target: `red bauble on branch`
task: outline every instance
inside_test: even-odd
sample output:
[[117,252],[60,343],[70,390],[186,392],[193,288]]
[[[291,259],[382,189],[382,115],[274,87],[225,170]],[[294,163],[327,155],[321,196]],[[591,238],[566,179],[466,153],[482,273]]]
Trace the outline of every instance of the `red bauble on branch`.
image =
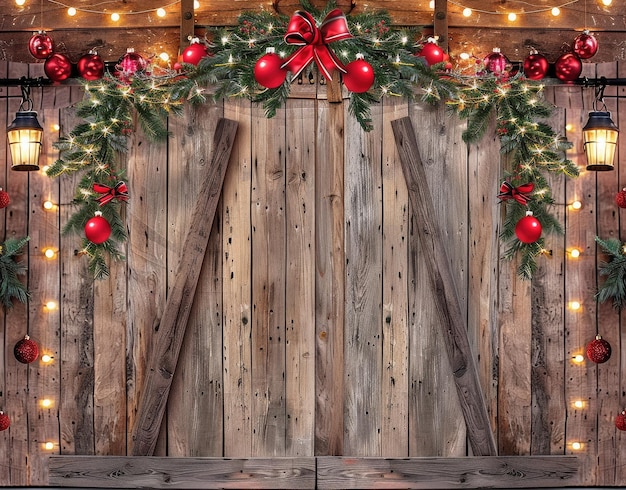
[[134,52],[134,48],[127,48],[127,52],[119,59],[116,68],[116,76],[122,80],[126,80],[138,72],[141,72],[146,70],[148,66],[148,62],[139,54]]
[[615,424],[616,428],[622,431],[626,431],[626,410],[624,410],[616,416],[615,420]]
[[269,89],[277,88],[284,82],[288,71],[281,67],[284,61],[274,52],[274,48],[267,48],[266,53],[256,63],[254,69],[254,75],[257,82],[262,86]]
[[0,409],[0,431],[3,431],[8,429],[10,425],[10,420],[9,416],[2,411]]
[[587,59],[593,57],[597,53],[598,49],[598,41],[588,30],[584,30],[583,33],[579,34],[574,40],[574,44],[573,49],[574,53],[578,55],[582,59]]
[[53,42],[49,35],[44,32],[46,31],[40,31],[36,33],[30,38],[28,47],[30,52],[32,56],[38,59],[45,59],[53,53]]
[[85,228],[85,235],[88,240],[95,244],[100,244],[105,242],[110,237],[111,231],[111,227],[108,221],[103,217],[101,212],[97,211],[94,217],[87,221]]
[[625,187],[616,194],[615,198],[615,202],[619,208],[626,208],[626,187]]
[[104,62],[94,49],[87,54],[83,55],[79,60],[77,64],[78,74],[84,79],[90,81],[100,79],[104,74]]
[[428,38],[427,41],[422,48],[416,55],[424,58],[429,66],[439,63],[443,62],[445,58],[445,54],[442,48],[438,46],[437,42],[435,38]]
[[30,339],[28,335],[25,335],[25,337],[16,343],[14,347],[14,354],[16,359],[20,362],[26,364],[34,362],[38,357],[39,353],[39,349],[37,344]]
[[494,48],[492,52],[484,58],[483,62],[487,71],[493,73],[497,75],[501,75],[505,74],[510,70],[511,66],[510,62],[505,55],[501,53],[500,48]]
[[201,59],[209,55],[208,51],[205,45],[200,42],[199,38],[193,37],[191,41],[189,46],[184,49],[182,53],[182,62],[194,65],[198,65]]
[[528,244],[536,242],[540,237],[542,233],[542,226],[538,219],[534,217],[532,211],[527,211],[525,216],[519,220],[515,227],[515,234],[520,241]]
[[524,60],[523,67],[524,74],[528,79],[537,80],[543,79],[547,75],[549,67],[549,63],[546,57],[538,53],[534,48],[528,57]]
[[44,64],[44,71],[48,78],[56,82],[60,82],[70,77],[72,72],[72,64],[70,60],[66,55],[58,53],[54,53],[47,58]]
[[569,82],[577,80],[582,71],[582,61],[575,53],[569,52],[560,56],[555,63],[555,74],[558,79]]
[[345,85],[351,92],[360,93],[366,92],[370,89],[374,82],[374,71],[371,65],[363,59],[363,55],[359,53],[356,60],[353,61],[346,65],[346,72],[343,76],[343,81]]
[[0,209],[5,208],[10,204],[10,198],[9,194],[0,187]]
[[586,352],[588,359],[595,363],[602,363],[607,362],[611,355],[611,348],[610,344],[599,335],[596,335],[596,338],[589,343],[586,348]]

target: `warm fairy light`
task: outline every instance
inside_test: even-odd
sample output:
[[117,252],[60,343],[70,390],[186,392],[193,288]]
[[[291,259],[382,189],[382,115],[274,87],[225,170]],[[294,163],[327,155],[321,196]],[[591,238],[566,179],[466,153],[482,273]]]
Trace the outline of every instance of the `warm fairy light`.
[[435,2],[434,0],[430,0],[429,3],[429,7],[430,9],[434,9],[435,7]]
[[581,442],[575,441],[576,442],[572,442],[571,445],[572,449],[577,451],[582,449],[583,448],[583,444]]
[[578,409],[582,409],[584,407],[584,403],[583,400],[576,400],[573,402],[573,406]]
[[465,52],[461,52],[463,53],[460,53],[459,58],[463,60],[467,60],[470,59],[470,54]]
[[54,211],[56,207],[56,206],[52,201],[48,200],[47,200],[42,203],[43,210],[44,209],[48,211]]
[[572,131],[573,127],[574,126],[570,123],[567,123],[565,127],[566,131]]
[[168,62],[170,58],[168,53],[164,52],[163,52],[159,54],[159,57],[162,61],[167,62]]
[[23,6],[25,4],[25,0],[15,0],[15,3],[19,6]]
[[55,131],[59,131],[60,129],[60,125],[55,123],[55,124],[52,125],[52,130]]
[[53,358],[49,355],[47,354],[45,354],[41,356],[41,361],[46,364],[51,362]]
[[164,8],[158,8],[156,12],[157,16],[160,17],[164,17],[166,16],[166,12]]
[[41,171],[43,174],[47,174],[48,169],[50,168],[49,165],[44,165],[41,167]]
[[570,256],[573,258],[579,258],[581,254],[581,251],[579,250],[580,249],[574,248],[570,251]]
[[578,200],[572,201],[571,208],[575,210],[580,210],[582,207],[582,202]]
[[585,358],[582,354],[578,354],[574,356],[573,355],[572,361],[578,364],[579,364],[584,362]]
[[199,9],[200,5],[199,1],[198,0],[194,0],[194,9]]
[[55,310],[57,307],[57,303],[54,301],[48,301],[45,305],[48,310]]
[[44,248],[44,255],[47,259],[51,259],[55,258],[56,254],[56,252],[54,249],[50,248],[46,248],[45,250]]
[[580,309],[581,307],[581,303],[578,301],[572,301],[569,303],[569,307],[570,309],[575,311]]
[[120,19],[120,15],[117,13],[112,13],[110,17],[113,22],[118,22]]
[[47,450],[53,450],[54,448],[54,443],[52,442],[48,442],[44,443],[44,448]]
[[76,15],[77,11],[74,7],[69,7],[67,11],[67,14],[72,17]]
[[41,400],[41,406],[44,408],[50,408],[53,404],[52,400],[47,398]]
[[602,4],[606,6],[610,6],[612,4],[612,0],[602,0]]
[[509,21],[513,22],[516,21],[517,17],[518,16],[514,13],[509,13],[507,17]]
[[557,7],[553,7],[551,11],[551,14],[556,17],[560,15],[560,9]]
[[462,15],[465,17],[470,17],[472,14],[472,10],[469,8],[464,8],[462,12]]

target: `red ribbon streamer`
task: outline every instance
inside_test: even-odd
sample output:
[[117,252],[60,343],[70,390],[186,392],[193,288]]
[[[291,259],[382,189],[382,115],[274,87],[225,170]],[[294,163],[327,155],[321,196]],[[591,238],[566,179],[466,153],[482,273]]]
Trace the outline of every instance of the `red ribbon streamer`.
[[530,182],[516,187],[512,186],[509,182],[504,181],[501,185],[500,189],[500,193],[497,197],[502,201],[511,199],[515,199],[519,204],[523,205],[527,205],[531,198],[529,194],[534,190],[534,183]]
[[325,18],[318,28],[312,15],[305,11],[296,11],[290,21],[284,39],[289,44],[303,46],[291,55],[280,67],[292,72],[295,79],[313,59],[326,79],[332,80],[331,73],[335,68],[346,74],[346,69],[333,51],[329,48],[328,43],[353,37],[349,31],[346,17],[340,9],[333,9]]
[[128,201],[128,192],[127,185],[121,181],[114,186],[115,187],[110,187],[106,185],[102,184],[95,183],[93,186],[93,190],[96,192],[104,195],[98,198],[97,201],[101,207],[114,199],[117,199],[121,201]]

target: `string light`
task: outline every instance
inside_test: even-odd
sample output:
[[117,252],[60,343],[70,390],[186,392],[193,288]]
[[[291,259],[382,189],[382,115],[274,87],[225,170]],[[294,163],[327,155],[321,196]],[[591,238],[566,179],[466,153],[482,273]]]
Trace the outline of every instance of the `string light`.
[[15,3],[19,6],[23,6],[25,4],[25,0],[15,0]]
[[47,301],[45,305],[46,309],[50,310],[50,311],[58,309],[57,308],[57,303],[54,301]]
[[572,361],[577,364],[579,364],[583,363],[585,359],[583,355],[581,354],[575,354],[577,355],[573,356]]
[[[538,14],[539,13],[550,12],[555,16],[559,15],[562,8],[578,3],[581,0],[570,0],[555,6],[539,7],[533,10],[528,10],[517,12],[518,13],[512,12],[508,13],[508,17],[509,21],[515,21],[518,15]],[[491,15],[502,15],[502,11],[492,11],[474,8],[470,9],[474,12]],[[448,3],[460,8],[465,16],[465,10],[470,8],[463,5],[463,4],[453,0],[448,0]],[[612,0],[602,0],[603,5],[607,6],[611,5]],[[430,1],[430,9],[434,8],[434,1]]]
[[67,14],[71,17],[75,16],[77,13],[77,12],[76,8],[73,7],[69,7],[67,10]]
[[513,21],[517,20],[517,14],[516,14],[512,12],[510,13],[509,13],[507,17],[509,21],[513,22]]
[[41,361],[46,364],[51,362],[53,359],[53,357],[48,354],[45,354],[41,356]]
[[50,408],[53,404],[52,400],[47,398],[41,400],[41,406],[44,408]]
[[120,18],[120,15],[117,13],[112,13],[110,17],[113,22],[118,22]]
[[198,0],[194,0],[194,9],[196,10],[200,8],[200,4]]
[[162,18],[166,16],[166,12],[164,8],[158,8],[156,12],[157,16]]
[[573,405],[574,408],[580,409],[584,408],[584,401],[582,400],[575,400],[572,405]]
[[472,14],[472,9],[468,8],[464,8],[462,14],[465,17],[470,17]]
[[42,203],[42,205],[43,209],[47,211],[55,211],[57,207],[57,205],[52,202],[53,201],[47,200]]
[[602,4],[605,6],[610,6],[612,4],[612,0],[602,0]]
[[571,257],[575,259],[580,257],[581,253],[580,249],[574,248],[572,249],[571,249],[569,253]]
[[44,448],[47,450],[53,450],[54,448],[54,443],[52,442],[48,442],[44,443]]
[[576,441],[571,443],[571,448],[576,451],[580,450],[583,448],[583,444],[580,442]]
[[580,309],[581,307],[581,303],[578,301],[571,301],[569,304],[570,309],[576,311]]
[[571,208],[574,210],[580,210],[582,207],[582,202],[578,200],[576,200],[571,203]]
[[556,17],[560,15],[560,9],[557,7],[553,7],[551,11],[551,14]]
[[48,259],[54,259],[56,256],[56,251],[52,248],[45,248],[43,252],[44,256]]
[[[77,12],[93,14],[107,15],[109,12],[102,10],[91,9],[91,8],[74,7],[58,0],[47,0],[48,2],[68,10],[68,15],[75,15]],[[145,14],[155,12],[160,17],[164,17],[166,14],[166,9],[174,6],[180,3],[180,0],[176,0],[163,6],[141,10],[124,12],[124,15],[132,15]],[[17,5],[23,5],[26,0],[16,0]],[[119,13],[114,13],[110,17],[117,16],[116,23],[119,19]],[[195,9],[199,8],[199,2],[197,6],[194,2],[194,7]],[[71,9],[74,13],[70,13]],[[17,2],[23,2],[20,4]]]

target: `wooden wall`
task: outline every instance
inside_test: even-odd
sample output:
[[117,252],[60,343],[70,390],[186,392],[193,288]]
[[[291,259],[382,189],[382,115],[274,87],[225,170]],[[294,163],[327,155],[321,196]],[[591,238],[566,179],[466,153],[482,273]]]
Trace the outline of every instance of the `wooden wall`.
[[[125,210],[129,237],[126,262],[112,263],[110,279],[93,283],[78,249],[79,239],[58,232],[69,215],[76,176],[52,180],[40,173],[12,173],[5,142],[1,139],[0,185],[11,194],[11,207],[1,211],[2,238],[31,236],[27,255],[31,301],[0,316],[0,407],[12,417],[11,428],[0,433],[0,485],[46,485],[48,454],[126,455],[129,449],[151,345],[174,277],[219,116],[237,120],[239,127],[156,453],[165,456],[262,457],[332,455],[398,457],[467,455],[466,431],[446,355],[403,177],[389,122],[408,115],[413,121],[431,189],[465,314],[500,455],[578,454],[582,485],[625,485],[623,437],[613,424],[613,417],[623,409],[626,381],[620,371],[626,360],[619,315],[608,306],[594,304],[599,259],[593,235],[620,236],[620,212],[613,202],[623,170],[599,174],[584,172],[577,180],[552,179],[556,208],[566,235],[549,239],[550,257],[543,258],[533,282],[517,280],[514,264],[499,260],[501,210],[496,197],[501,179],[499,142],[492,132],[476,145],[467,146],[460,140],[464,124],[441,108],[389,99],[371,109],[375,130],[364,134],[344,104],[330,104],[309,86],[270,119],[246,101],[229,100],[185,110],[185,116],[168,121],[171,135],[166,143],[152,144],[139,132],[130,138],[127,159],[130,200]],[[44,163],[56,158],[51,143],[76,123],[69,106],[82,95],[76,87],[47,87],[33,94],[45,135]],[[580,87],[558,86],[545,94],[559,105],[551,123],[575,145],[568,156],[582,164],[580,133],[592,98]],[[614,346],[610,361],[602,365],[570,361],[598,331]],[[13,358],[13,345],[27,332],[54,362],[22,365]],[[37,75],[35,66],[3,62],[1,76]],[[19,103],[1,91],[0,120],[9,124]],[[624,76],[622,63],[585,66],[605,76]],[[626,114],[614,100],[607,100],[619,126]],[[60,250],[56,260],[45,260],[41,249],[52,246]],[[41,209],[45,198],[59,204],[52,213]],[[566,204],[577,198],[584,203],[581,211],[572,211]],[[567,253],[573,245],[584,249],[576,262]],[[582,301],[582,312],[567,309],[572,300]],[[48,311],[43,305],[52,298],[60,308]],[[585,401],[582,409],[573,408],[575,398]],[[581,451],[572,450],[574,440],[584,443]],[[39,404],[45,397],[53,401],[49,409]]]

